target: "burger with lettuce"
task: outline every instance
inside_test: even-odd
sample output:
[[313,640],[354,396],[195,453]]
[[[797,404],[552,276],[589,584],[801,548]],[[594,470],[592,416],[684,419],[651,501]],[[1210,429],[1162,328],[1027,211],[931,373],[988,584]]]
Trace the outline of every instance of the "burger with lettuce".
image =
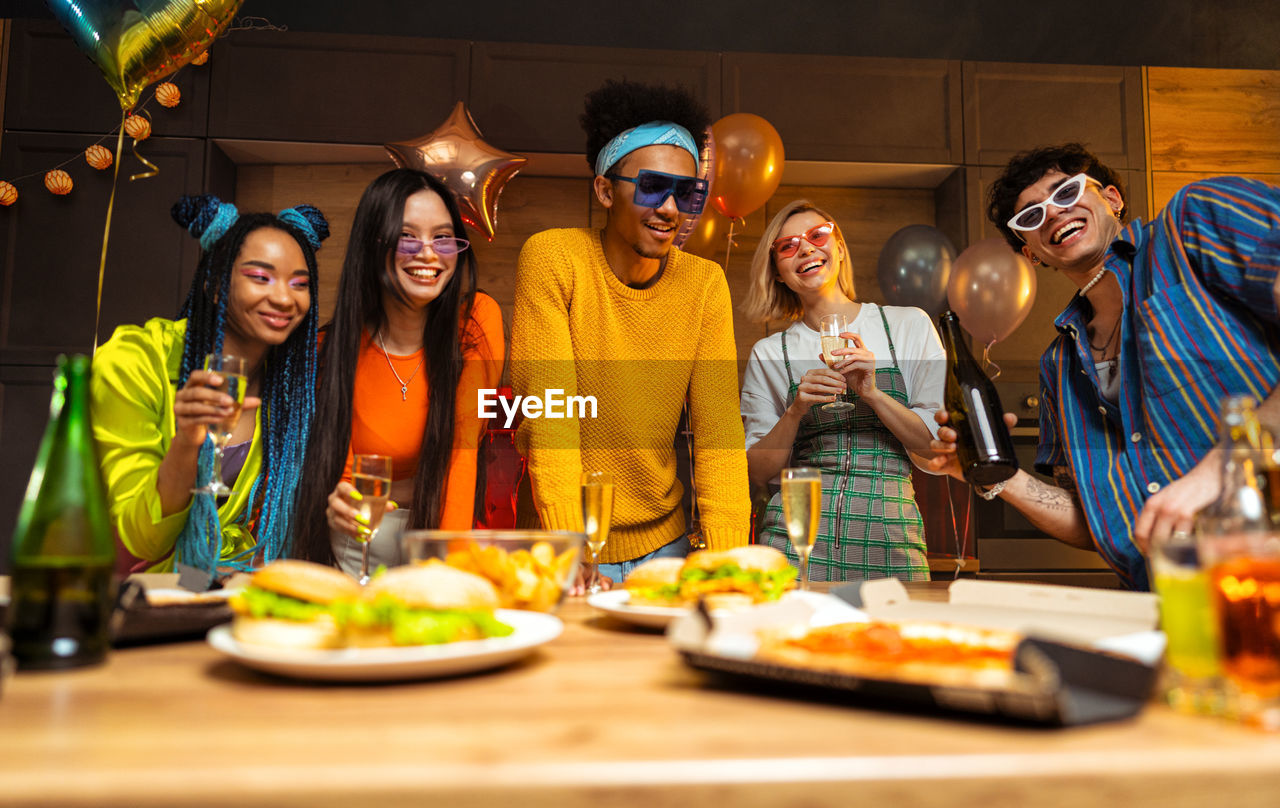
[[255,572],[248,586],[231,599],[236,616],[231,632],[239,642],[296,650],[425,645],[511,635],[512,629],[493,616],[499,602],[496,590],[487,579],[438,563],[395,568],[375,577],[366,588],[335,568],[297,560],[278,560]]
[[494,613],[499,604],[498,594],[492,583],[483,577],[434,561],[394,568],[374,578],[365,589],[359,601],[341,604],[335,609],[337,619],[346,629],[348,645],[359,647],[404,646],[425,645],[508,636],[514,630],[496,618]]
[[344,646],[345,631],[335,617],[335,604],[353,602],[361,597],[361,587],[351,578],[335,568],[298,560],[279,560],[266,565],[253,574],[248,586],[230,600],[236,616],[232,625],[233,636],[240,642],[288,649],[330,649]]
[[690,554],[686,559],[657,559],[637,567],[623,584],[630,593],[629,605],[670,606],[690,605],[704,598],[708,607],[714,609],[737,608],[779,599],[785,591],[794,587],[797,570],[780,551],[765,545],[748,545],[721,551],[701,551]]

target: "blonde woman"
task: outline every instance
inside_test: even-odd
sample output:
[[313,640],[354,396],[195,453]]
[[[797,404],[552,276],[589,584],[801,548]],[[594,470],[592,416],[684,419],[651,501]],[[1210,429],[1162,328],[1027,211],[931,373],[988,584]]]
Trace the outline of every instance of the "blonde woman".
[[[932,414],[942,406],[946,356],[930,318],[920,308],[888,307],[857,301],[848,246],[832,215],[802,199],[784,207],[770,222],[755,254],[744,312],[761,323],[787,322],[788,327],[756,343],[746,369],[741,396],[750,480],[754,486],[769,486],[772,494],[764,514],[759,540],[795,555],[789,546],[776,480],[786,465],[820,468],[823,478],[822,518],[809,569],[812,580],[840,580],[894,576],[908,581],[929,579],[922,522],[914,495],[908,451],[928,458],[936,426]],[[822,362],[820,319],[833,313],[848,317],[850,347],[834,351],[832,368]],[[853,408],[835,411],[822,407],[845,393]]]

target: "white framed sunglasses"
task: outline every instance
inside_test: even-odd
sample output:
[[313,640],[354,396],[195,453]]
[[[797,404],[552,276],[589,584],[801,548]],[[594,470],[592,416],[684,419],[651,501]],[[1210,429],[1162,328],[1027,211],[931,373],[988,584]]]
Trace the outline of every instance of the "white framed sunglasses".
[[1091,179],[1086,173],[1080,173],[1069,178],[1052,191],[1049,197],[1042,201],[1024,208],[1007,221],[1007,226],[1013,230],[1027,232],[1036,230],[1045,222],[1049,204],[1059,208],[1067,208],[1078,203]]

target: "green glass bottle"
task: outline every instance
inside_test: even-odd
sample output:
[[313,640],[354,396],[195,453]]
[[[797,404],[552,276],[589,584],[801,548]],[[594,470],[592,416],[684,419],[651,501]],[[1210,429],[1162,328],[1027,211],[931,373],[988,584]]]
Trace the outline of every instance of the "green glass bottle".
[[944,399],[949,418],[948,424],[957,432],[956,451],[966,481],[973,485],[989,486],[1012,477],[1019,470],[1011,437],[1003,418],[1003,411],[994,384],[978,364],[969,350],[961,330],[958,316],[948,310],[940,318],[942,341],[947,354],[947,369]]
[[20,669],[55,669],[76,667],[103,662],[109,649],[109,620],[114,601],[114,549],[103,483],[92,432],[89,401],[90,360],[79,354],[71,358],[59,357],[50,410],[50,420],[40,447],[14,533],[12,548],[12,586],[9,620],[14,655]]

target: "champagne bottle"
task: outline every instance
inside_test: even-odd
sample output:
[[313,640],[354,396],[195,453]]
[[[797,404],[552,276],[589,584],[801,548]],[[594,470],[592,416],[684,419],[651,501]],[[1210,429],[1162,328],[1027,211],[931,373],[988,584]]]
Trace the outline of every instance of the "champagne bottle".
[[12,594],[9,615],[13,652],[20,669],[60,669],[100,663],[106,658],[109,645],[109,619],[114,600],[114,545],[109,525],[106,498],[92,432],[89,405],[90,361],[79,354],[71,358],[59,357],[48,425],[39,450],[13,536]]
[[1268,477],[1274,464],[1273,438],[1257,419],[1254,400],[1247,396],[1229,396],[1222,403],[1219,446],[1223,449],[1222,481],[1219,497],[1197,516],[1197,531],[1202,536],[1235,535],[1244,533],[1269,531],[1273,523],[1271,493]]
[[972,356],[963,337],[957,315],[948,310],[940,319],[942,337],[947,356],[948,366],[944,399],[951,427],[957,432],[956,451],[965,479],[972,485],[988,486],[1011,478],[1018,469],[1012,441],[1003,419],[1003,409],[994,385]]

